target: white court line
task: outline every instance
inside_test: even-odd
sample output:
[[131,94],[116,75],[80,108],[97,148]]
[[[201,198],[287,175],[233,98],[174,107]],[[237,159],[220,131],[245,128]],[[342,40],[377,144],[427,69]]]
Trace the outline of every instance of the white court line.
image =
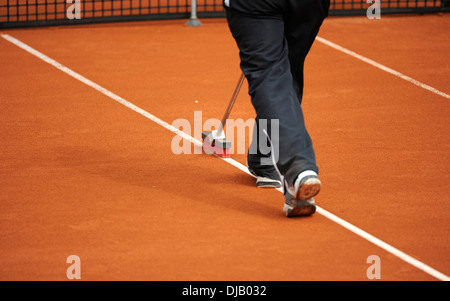
[[325,39],[320,37],[316,37],[316,40],[335,49],[351,56],[382,70],[407,81],[422,88],[430,91],[445,98],[450,99],[450,95],[449,95],[434,88],[421,82],[392,69],[370,59],[356,53],[343,47]]
[[[202,142],[181,131],[144,110],[131,103],[119,96],[95,83],[45,55],[13,37],[2,33],[1,37],[58,69],[83,83],[93,88],[112,99],[122,104],[132,110],[138,113],[196,145],[201,146]],[[450,281],[450,277],[419,261],[357,227],[351,224],[329,212],[317,206],[317,212],[327,218],[331,220],[350,231],[365,239],[406,262],[432,276],[440,280],[446,281]],[[236,167],[242,171],[250,175],[246,167],[242,164],[230,158],[223,158],[224,161]],[[282,188],[276,190],[283,192]]]

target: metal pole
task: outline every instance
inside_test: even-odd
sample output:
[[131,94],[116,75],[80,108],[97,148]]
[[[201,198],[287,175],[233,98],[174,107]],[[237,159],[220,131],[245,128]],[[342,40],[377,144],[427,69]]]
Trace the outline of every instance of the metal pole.
[[197,5],[196,0],[191,0],[191,13],[190,18],[186,24],[186,25],[196,27],[200,26],[203,24],[198,20],[197,15]]
[[241,73],[241,74],[230,101],[225,113],[221,121],[221,123],[217,131],[218,135],[221,136],[227,120],[230,114],[236,100],[238,96],[240,90],[243,84],[245,77],[244,73]]

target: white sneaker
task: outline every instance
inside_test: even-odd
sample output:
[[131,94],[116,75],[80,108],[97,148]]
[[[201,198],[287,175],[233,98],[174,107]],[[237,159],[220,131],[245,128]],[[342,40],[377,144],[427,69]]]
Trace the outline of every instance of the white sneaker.
[[321,182],[317,175],[314,171],[305,171],[300,174],[295,181],[293,186],[287,187],[286,185],[285,202],[283,209],[287,217],[313,215],[316,210],[315,201],[313,197],[318,194],[321,188]]

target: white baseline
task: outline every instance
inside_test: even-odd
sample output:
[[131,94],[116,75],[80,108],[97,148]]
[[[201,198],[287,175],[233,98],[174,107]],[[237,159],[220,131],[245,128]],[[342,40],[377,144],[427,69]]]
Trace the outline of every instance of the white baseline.
[[445,98],[450,99],[450,95],[449,95],[434,88],[421,82],[403,74],[390,68],[370,59],[363,56],[357,53],[347,49],[330,41],[320,37],[316,37],[316,40],[326,45],[344,53],[358,59],[375,67],[384,71],[407,81],[422,88],[432,92]]

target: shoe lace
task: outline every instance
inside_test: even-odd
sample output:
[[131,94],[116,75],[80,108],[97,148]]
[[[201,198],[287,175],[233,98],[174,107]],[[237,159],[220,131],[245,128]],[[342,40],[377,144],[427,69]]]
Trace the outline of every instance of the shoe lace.
[[288,191],[291,195],[295,195],[295,191],[291,189],[285,180],[284,176],[281,173],[278,168],[275,160],[274,151],[273,145],[271,140],[266,130],[264,128],[263,131],[269,141],[271,150],[271,159],[274,167],[279,176],[283,183],[284,191],[284,196]]

